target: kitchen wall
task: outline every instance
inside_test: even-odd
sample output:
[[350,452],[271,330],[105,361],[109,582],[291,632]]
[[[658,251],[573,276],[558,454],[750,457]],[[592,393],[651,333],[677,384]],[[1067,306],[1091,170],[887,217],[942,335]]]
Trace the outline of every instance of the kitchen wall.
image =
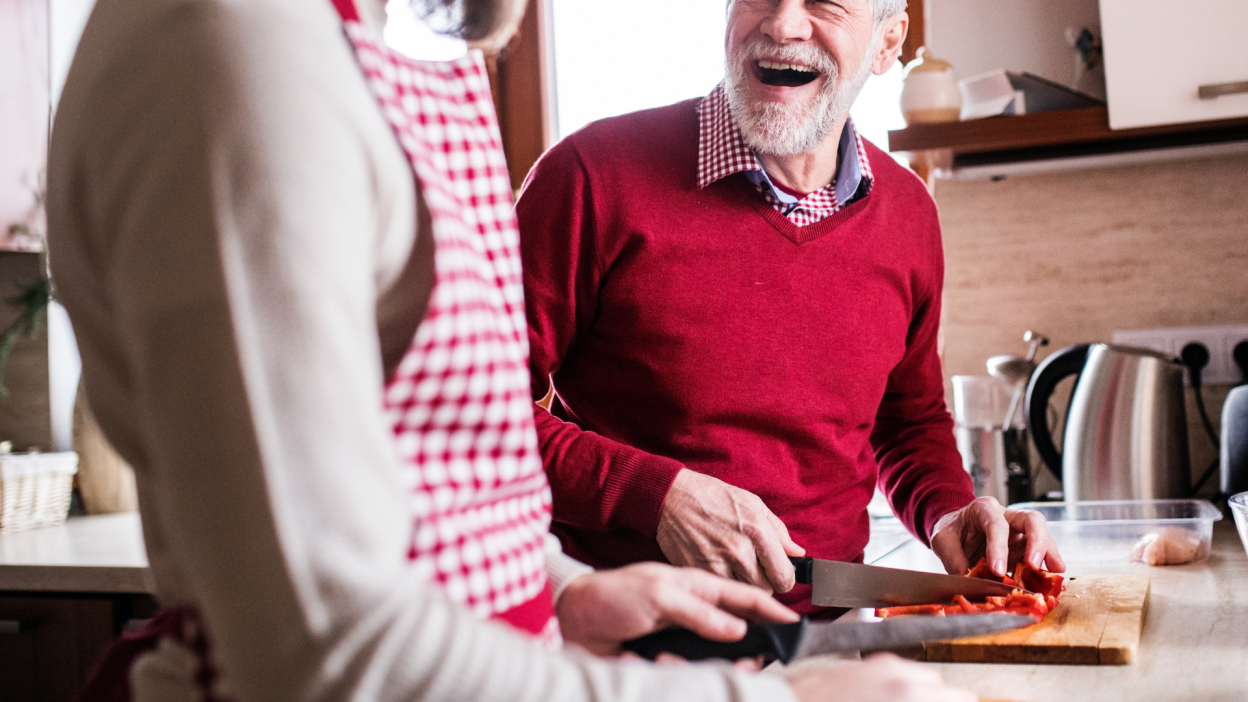
[[[1070,86],[1075,78],[1075,52],[1068,44],[1065,34],[1067,27],[1078,31],[1087,26],[1099,37],[1099,8],[1096,0],[925,0],[927,45],[939,57],[951,62],[959,79],[1001,68],[1016,71],[1025,71]],[[1096,97],[1105,98],[1103,68],[1098,68],[1084,75],[1075,87]]]
[[[3,0],[0,4],[0,246],[11,223],[22,222],[41,232],[45,230],[45,216],[34,197],[45,164],[50,106],[59,92],[76,42],[91,6],[91,0]],[[12,440],[17,450],[37,445],[42,449],[68,450],[72,444],[72,410],[80,367],[72,330],[63,308],[55,304],[49,309],[45,331],[36,338],[20,340],[13,350],[5,380],[11,395],[0,400],[0,440]],[[42,263],[37,254],[0,251],[0,328],[6,327],[18,315],[18,308],[2,303],[17,293],[16,284],[28,283],[41,275]]]
[[[985,374],[985,361],[990,355],[1023,352],[1022,332],[1031,328],[1052,338],[1051,350],[1086,341],[1109,341],[1116,330],[1248,323],[1248,156],[1239,156],[1013,177],[998,182],[937,180],[934,188],[944,232],[947,266],[944,316],[946,374]],[[1214,459],[1214,449],[1201,427],[1189,392],[1189,435],[1193,450],[1194,473]],[[1207,406],[1216,423],[1228,388],[1214,386],[1207,392]]]
[[9,225],[15,221],[42,226],[42,219],[36,211],[34,193],[45,158],[49,109],[49,37],[47,0],[4,0],[0,5],[0,242],[6,238]]

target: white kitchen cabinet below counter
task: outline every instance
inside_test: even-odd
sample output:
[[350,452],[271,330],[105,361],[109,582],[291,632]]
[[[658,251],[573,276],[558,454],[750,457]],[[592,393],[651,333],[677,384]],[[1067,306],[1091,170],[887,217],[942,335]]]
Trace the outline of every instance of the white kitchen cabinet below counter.
[[154,589],[144,548],[140,519],[138,513],[117,514],[75,517],[60,525],[12,533],[0,532],[0,591],[87,593],[121,593],[130,594],[153,593]]

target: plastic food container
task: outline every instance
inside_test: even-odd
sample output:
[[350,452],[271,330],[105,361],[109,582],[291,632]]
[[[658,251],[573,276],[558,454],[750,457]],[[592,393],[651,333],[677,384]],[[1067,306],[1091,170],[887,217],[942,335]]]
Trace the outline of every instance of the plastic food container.
[[1208,501],[1195,499],[1170,499],[1166,500],[1095,501],[1071,503],[1021,503],[1010,506],[1016,509],[1030,509],[1041,513],[1048,521],[1048,529],[1067,563],[1125,563],[1135,560],[1148,560],[1140,555],[1150,543],[1160,537],[1194,547],[1187,562],[1204,560],[1209,553],[1213,522],[1222,518],[1221,512]]

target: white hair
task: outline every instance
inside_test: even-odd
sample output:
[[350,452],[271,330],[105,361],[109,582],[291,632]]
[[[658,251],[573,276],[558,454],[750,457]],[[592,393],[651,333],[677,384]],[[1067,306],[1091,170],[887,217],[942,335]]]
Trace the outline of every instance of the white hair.
[[877,26],[885,20],[907,9],[907,0],[873,0],[875,23]]

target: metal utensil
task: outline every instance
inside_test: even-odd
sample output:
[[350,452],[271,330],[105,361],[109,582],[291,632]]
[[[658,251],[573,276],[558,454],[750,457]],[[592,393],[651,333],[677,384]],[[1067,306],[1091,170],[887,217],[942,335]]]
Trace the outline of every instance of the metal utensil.
[[813,622],[806,619],[790,624],[750,624],[745,637],[738,641],[725,643],[711,641],[684,629],[666,630],[624,643],[623,648],[651,660],[661,653],[671,653],[689,660],[754,658],[760,656],[777,659],[785,663],[810,656],[841,651],[870,651],[896,649],[931,641],[954,639],[1015,629],[1035,623],[1035,619],[1027,615],[985,613],[935,617],[905,617],[877,622]]
[[1029,381],[1037,366],[1034,360],[1038,347],[1049,345],[1049,338],[1028,329],[1022,338],[1030,345],[1024,358],[1014,355],[1000,355],[989,358],[986,365],[989,374],[1005,382],[1013,389],[1008,409],[1002,424],[1002,429],[1008,429],[1012,426],[1017,407]]
[[1022,586],[1011,586],[985,579],[923,572],[801,557],[790,557],[795,566],[797,583],[812,584],[812,603],[817,606],[830,607],[881,607],[950,602],[956,594],[972,598],[991,596],[1008,596]]

